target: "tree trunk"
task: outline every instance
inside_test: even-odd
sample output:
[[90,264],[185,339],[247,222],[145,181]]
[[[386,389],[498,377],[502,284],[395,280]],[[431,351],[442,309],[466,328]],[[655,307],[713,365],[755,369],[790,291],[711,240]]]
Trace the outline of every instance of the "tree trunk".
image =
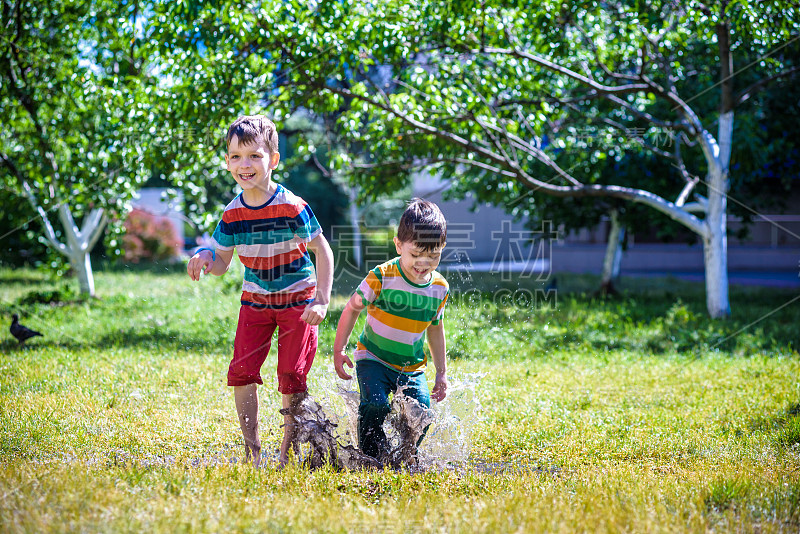
[[50,246],[67,257],[79,280],[80,289],[81,293],[93,297],[95,296],[93,273],[91,265],[90,252],[102,234],[107,219],[104,208],[93,208],[84,218],[82,228],[78,228],[68,204],[62,201],[57,207],[59,219],[62,225],[66,243],[59,242],[47,212],[39,203],[32,188],[25,180],[21,180],[23,191],[29,202],[42,219],[45,238]]
[[351,188],[350,191],[349,207],[351,223],[353,243],[352,247],[354,263],[356,267],[360,269],[362,265],[361,242],[361,235],[359,222],[360,218],[360,212],[356,202],[357,194],[355,188]]
[[[726,22],[717,25],[716,30],[718,40],[720,63],[720,113],[717,139],[718,147],[716,154],[707,155],[709,167],[708,180],[708,200],[703,238],[707,309],[712,318],[725,318],[730,316],[727,258],[727,195],[729,187],[729,166],[731,155],[734,118],[733,79],[733,58],[730,46],[730,25]],[[723,1],[721,10],[724,14],[727,3]]]
[[75,272],[79,282],[80,290],[81,294],[87,295],[93,297],[95,296],[95,288],[90,255],[89,251],[79,251],[70,253],[69,258],[70,265]]
[[610,213],[610,227],[603,267],[600,292],[607,295],[617,293],[614,283],[619,277],[622,253],[622,247],[625,237],[625,230],[620,223],[617,210],[613,209]]
[[[727,258],[727,242],[724,218],[716,224],[716,229],[710,228],[709,234],[703,238],[704,252],[707,307],[709,314],[712,318],[727,318],[730,314],[728,287]],[[709,213],[709,224],[713,219]]]
[[104,210],[100,208],[94,209],[84,217],[82,229],[77,227],[70,208],[63,202],[58,209],[59,216],[66,239],[66,247],[55,247],[66,255],[79,280],[81,293],[91,297],[95,296],[94,282],[90,256],[90,252],[99,238],[105,225],[106,219]]
[[719,155],[716,164],[710,167],[711,171],[708,176],[708,203],[706,217],[706,232],[703,237],[707,306],[711,318],[727,318],[730,314],[730,308],[728,286],[727,253],[727,210],[728,172],[732,143],[733,121],[733,112],[729,111],[720,115],[719,122]]

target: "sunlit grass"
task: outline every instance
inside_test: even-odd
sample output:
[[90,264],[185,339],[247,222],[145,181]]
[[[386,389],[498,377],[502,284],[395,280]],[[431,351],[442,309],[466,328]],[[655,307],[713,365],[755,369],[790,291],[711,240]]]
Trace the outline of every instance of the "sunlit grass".
[[[20,312],[24,322],[46,334],[21,348],[6,333],[0,349],[0,531],[315,531],[462,532],[651,531],[658,532],[728,530],[783,532],[800,530],[800,358],[797,353],[798,306],[791,306],[737,335],[730,336],[793,296],[785,293],[733,288],[733,319],[716,323],[704,317],[702,288],[689,284],[627,281],[625,296],[608,302],[591,298],[592,278],[560,276],[557,305],[542,306],[492,299],[503,285],[483,275],[454,288],[477,287],[484,293],[478,301],[455,298],[446,315],[453,378],[485,372],[479,391],[483,417],[474,428],[472,458],[497,472],[471,467],[439,473],[308,471],[294,465],[282,472],[230,463],[241,453],[231,391],[224,385],[238,309],[237,286],[212,277],[194,284],[177,268],[163,271],[101,272],[96,275],[99,299],[54,305],[36,301],[64,285],[34,272],[0,270],[0,308],[4,317]],[[341,280],[310,379],[312,395],[329,385],[334,326],[355,277]],[[273,353],[262,370],[267,386],[261,389],[263,439],[268,450],[277,449],[280,433]],[[507,286],[537,288],[535,281],[523,280]]]

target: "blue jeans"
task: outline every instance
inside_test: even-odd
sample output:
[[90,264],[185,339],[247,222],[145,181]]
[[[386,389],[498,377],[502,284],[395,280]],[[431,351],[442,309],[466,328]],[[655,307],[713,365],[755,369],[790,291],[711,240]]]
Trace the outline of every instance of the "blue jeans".
[[403,387],[403,394],[415,399],[426,407],[430,407],[430,395],[424,372],[420,371],[410,374],[401,373],[382,364],[371,360],[361,360],[356,363],[357,378],[360,390],[360,399],[358,423],[358,436],[359,446],[362,452],[374,458],[379,458],[382,452],[388,449],[387,439],[382,426],[390,410],[389,393],[396,393],[399,387]]

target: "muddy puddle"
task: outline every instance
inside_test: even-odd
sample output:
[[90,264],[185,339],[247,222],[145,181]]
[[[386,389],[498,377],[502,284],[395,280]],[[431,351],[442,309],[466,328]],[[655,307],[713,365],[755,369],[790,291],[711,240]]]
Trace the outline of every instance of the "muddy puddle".
[[[481,407],[476,391],[483,375],[475,374],[451,380],[448,395],[442,402],[435,402],[428,408],[399,391],[392,399],[390,412],[383,426],[388,442],[387,450],[377,459],[365,455],[357,448],[357,419],[359,395],[355,381],[336,380],[324,387],[316,397],[308,396],[289,412],[294,418],[296,427],[295,446],[299,461],[311,468],[327,465],[340,469],[390,468],[395,469],[424,470],[436,467],[444,468],[464,463],[469,459],[473,428],[481,419]],[[419,448],[415,446],[425,433]]]

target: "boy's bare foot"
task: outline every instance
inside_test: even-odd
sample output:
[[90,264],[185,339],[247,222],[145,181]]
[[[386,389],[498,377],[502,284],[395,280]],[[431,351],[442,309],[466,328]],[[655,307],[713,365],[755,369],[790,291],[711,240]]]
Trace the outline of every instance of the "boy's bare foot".
[[260,448],[250,447],[252,446],[245,445],[245,456],[244,463],[252,463],[255,468],[258,468],[260,465],[261,457],[261,453]]
[[290,450],[294,451],[295,455],[299,457],[299,445],[294,441],[296,425],[294,417],[294,413],[298,406],[307,396],[307,392],[302,392],[291,394],[282,394],[282,408],[280,411],[284,417],[284,434],[280,449],[280,454],[279,458],[283,459],[284,466]]
[[234,387],[234,397],[241,429],[245,444],[245,462],[251,462],[255,467],[259,467],[261,459],[261,445],[258,424],[258,405],[257,384],[250,384],[245,386],[238,386]]

